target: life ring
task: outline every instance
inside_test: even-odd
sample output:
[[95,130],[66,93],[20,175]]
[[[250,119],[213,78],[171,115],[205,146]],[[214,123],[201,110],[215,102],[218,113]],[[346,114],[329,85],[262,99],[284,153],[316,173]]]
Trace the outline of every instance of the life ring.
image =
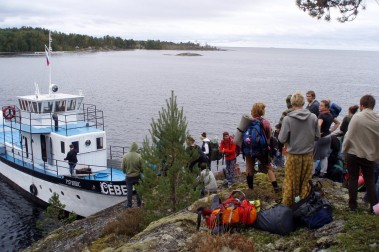
[[37,188],[34,184],[31,184],[30,187],[30,193],[32,193],[35,197],[38,193]]
[[15,108],[14,106],[5,106],[7,107],[3,107],[2,111],[3,115],[4,118],[8,120],[10,120],[15,117],[16,113]]

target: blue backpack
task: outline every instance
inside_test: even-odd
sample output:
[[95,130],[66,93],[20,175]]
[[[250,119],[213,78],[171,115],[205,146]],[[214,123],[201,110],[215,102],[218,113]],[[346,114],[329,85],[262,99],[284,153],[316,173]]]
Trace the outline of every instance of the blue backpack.
[[330,112],[333,116],[334,118],[338,117],[338,116],[340,113],[342,109],[338,104],[332,102],[330,105]]
[[259,156],[263,156],[267,154],[268,148],[268,142],[265,135],[262,122],[259,120],[252,120],[249,125],[245,130],[243,134],[243,147],[242,147],[244,155],[248,155],[256,157]]

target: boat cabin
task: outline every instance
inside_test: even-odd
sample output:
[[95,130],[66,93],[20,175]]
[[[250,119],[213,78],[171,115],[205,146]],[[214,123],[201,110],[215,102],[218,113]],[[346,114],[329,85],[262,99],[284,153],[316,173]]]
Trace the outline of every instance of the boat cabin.
[[41,95],[19,96],[18,98],[20,109],[23,111],[40,114],[43,113],[62,113],[72,111],[79,110],[84,96],[65,94],[47,94],[45,95]]

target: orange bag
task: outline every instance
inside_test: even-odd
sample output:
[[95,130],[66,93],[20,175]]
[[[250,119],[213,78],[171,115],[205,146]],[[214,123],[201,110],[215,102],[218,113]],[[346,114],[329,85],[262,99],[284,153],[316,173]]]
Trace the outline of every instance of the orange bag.
[[[245,198],[245,194],[241,191],[235,189],[226,200],[222,203],[220,202],[219,208],[212,210],[201,208],[198,209],[198,227],[199,229],[202,214],[205,219],[206,225],[211,229],[217,226],[224,225],[234,225],[238,224],[247,225],[252,225],[256,220],[257,216],[257,212],[253,204],[252,204]],[[236,197],[238,193],[241,197]]]

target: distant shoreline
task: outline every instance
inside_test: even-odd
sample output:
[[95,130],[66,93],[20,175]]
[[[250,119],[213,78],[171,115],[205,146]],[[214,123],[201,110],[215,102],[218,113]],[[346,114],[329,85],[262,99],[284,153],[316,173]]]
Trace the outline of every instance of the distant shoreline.
[[[214,48],[204,49],[206,48],[200,49],[195,49],[191,48],[193,49],[119,49],[114,50],[108,49],[88,49],[69,51],[55,51],[51,53],[54,55],[68,54],[75,53],[87,53],[106,52],[110,52],[131,51],[140,50],[155,51],[182,51],[185,53],[179,53],[184,55],[187,54],[195,54],[194,51],[198,52],[203,51],[227,51],[226,49]],[[3,56],[45,56],[45,51],[40,51],[42,52],[0,52],[0,57]],[[185,51],[189,51],[190,52],[185,52]]]

